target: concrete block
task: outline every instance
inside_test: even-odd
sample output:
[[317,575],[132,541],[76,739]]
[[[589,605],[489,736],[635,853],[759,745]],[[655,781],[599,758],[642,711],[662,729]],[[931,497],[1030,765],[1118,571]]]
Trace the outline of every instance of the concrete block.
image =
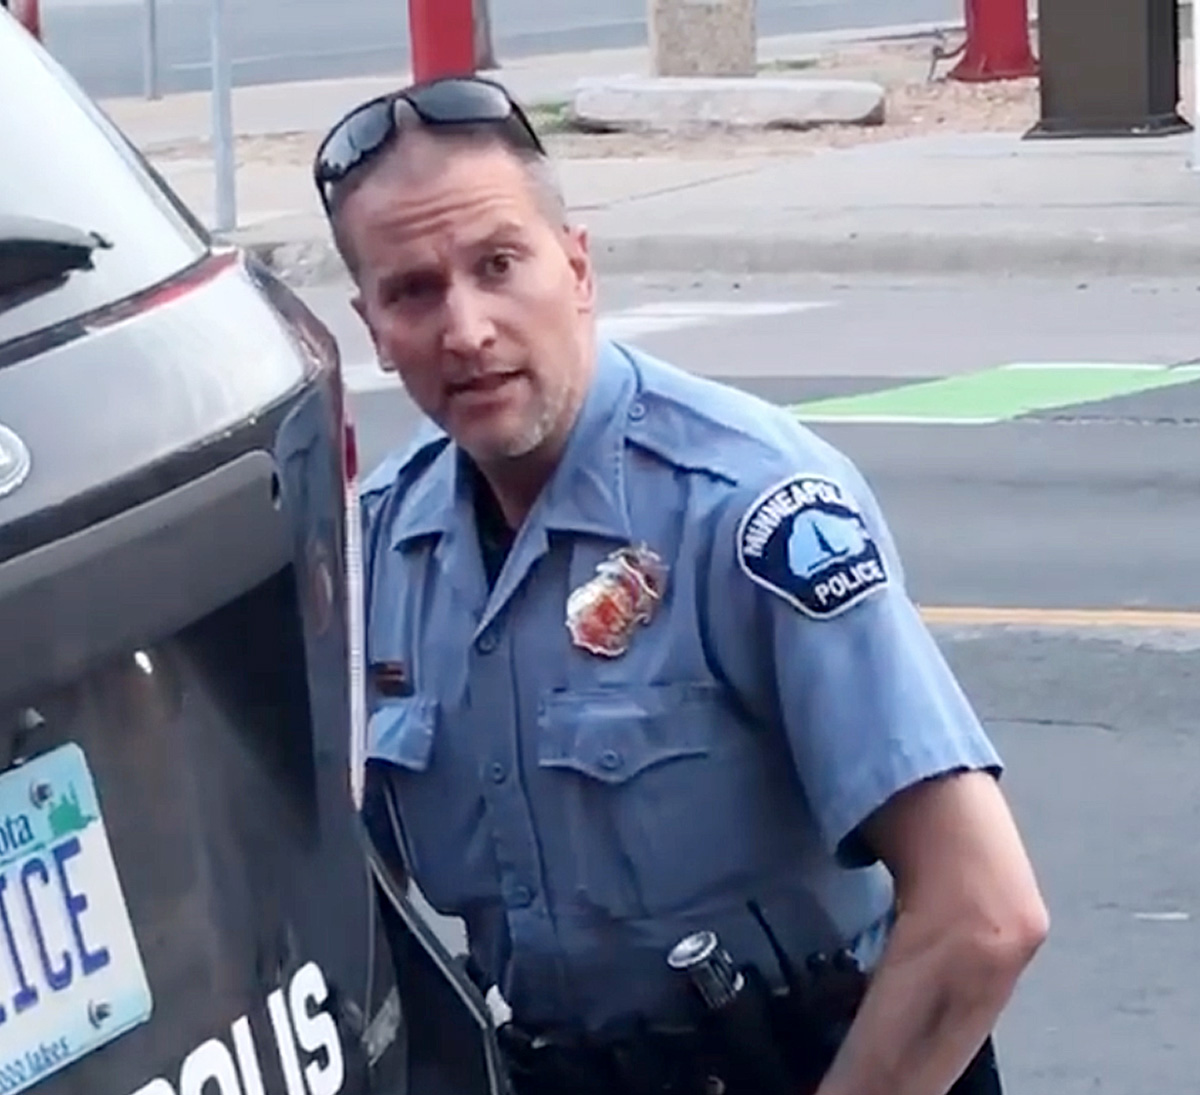
[[756,71],[757,47],[756,0],[649,0],[648,13],[649,41],[653,74],[666,77],[713,76],[751,77]]
[[679,132],[707,128],[804,128],[824,124],[880,124],[884,116],[885,89],[875,82],[781,78],[696,78],[676,77],[646,78],[631,77],[579,81],[570,112],[573,124],[592,131],[654,131]]

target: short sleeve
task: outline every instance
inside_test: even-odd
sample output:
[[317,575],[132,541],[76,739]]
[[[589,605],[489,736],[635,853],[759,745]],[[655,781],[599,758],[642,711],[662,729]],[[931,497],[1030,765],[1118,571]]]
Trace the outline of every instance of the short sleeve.
[[827,848],[847,866],[866,866],[875,858],[858,837],[861,824],[898,792],[927,779],[960,770],[984,770],[1000,776],[1002,761],[906,590],[903,572],[889,529],[870,489],[851,463],[822,460],[815,466],[733,491],[716,523],[702,618],[717,669],[750,712],[785,732],[803,789]]

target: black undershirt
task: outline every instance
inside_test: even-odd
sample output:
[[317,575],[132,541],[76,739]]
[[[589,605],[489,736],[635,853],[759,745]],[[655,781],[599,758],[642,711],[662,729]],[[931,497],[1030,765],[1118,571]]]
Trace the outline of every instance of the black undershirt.
[[514,542],[516,533],[509,525],[492,489],[474,462],[464,457],[464,463],[470,479],[479,542],[489,589],[493,589]]

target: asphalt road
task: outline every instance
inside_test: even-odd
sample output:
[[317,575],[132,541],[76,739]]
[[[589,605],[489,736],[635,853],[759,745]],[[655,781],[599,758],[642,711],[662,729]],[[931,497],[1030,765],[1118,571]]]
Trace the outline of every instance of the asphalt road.
[[[856,459],[880,495],[907,563],[912,591],[923,605],[958,607],[963,621],[935,633],[1010,765],[1005,783],[1031,847],[1054,916],[1052,936],[1005,1016],[999,1040],[1009,1090],[1029,1095],[1134,1095],[1191,1090],[1200,1071],[1200,1048],[1191,1027],[1200,1007],[1200,846],[1195,839],[1200,736],[1195,717],[1200,629],[1150,627],[1134,610],[1200,610],[1194,546],[1200,542],[1200,382],[1081,405],[1061,404],[1030,417],[984,426],[825,423],[813,426]],[[994,282],[986,284],[695,281],[611,283],[605,290],[610,327],[689,368],[787,402],[873,390],[1017,363],[1176,365],[1200,357],[1197,284],[1065,286]],[[373,374],[365,341],[337,289],[309,294],[344,342],[365,458],[369,463],[406,436],[414,419],[405,397]],[[986,620],[987,608],[1022,609],[1019,626],[995,627]],[[1095,611],[1075,627],[1060,627],[1048,612],[1065,607]]]
[[[326,0],[226,0],[235,83],[251,84],[383,74],[404,70],[409,65],[407,0],[350,0],[336,5]],[[42,0],[44,38],[56,56],[94,97],[142,94],[146,14],[152,0]],[[491,0],[494,43],[500,59],[564,51],[636,46],[646,41],[646,0],[567,0],[550,6],[535,0]],[[800,33],[962,17],[960,0],[757,0],[760,34]],[[211,0],[154,0],[157,4],[158,61],[163,93],[209,88]]]

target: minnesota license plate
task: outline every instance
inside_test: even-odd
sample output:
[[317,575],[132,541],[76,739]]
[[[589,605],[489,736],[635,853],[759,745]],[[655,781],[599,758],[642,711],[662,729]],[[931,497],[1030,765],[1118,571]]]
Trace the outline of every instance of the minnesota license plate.
[[85,756],[76,745],[67,745],[0,776],[0,1095],[19,1093],[147,1020],[153,1003]]

